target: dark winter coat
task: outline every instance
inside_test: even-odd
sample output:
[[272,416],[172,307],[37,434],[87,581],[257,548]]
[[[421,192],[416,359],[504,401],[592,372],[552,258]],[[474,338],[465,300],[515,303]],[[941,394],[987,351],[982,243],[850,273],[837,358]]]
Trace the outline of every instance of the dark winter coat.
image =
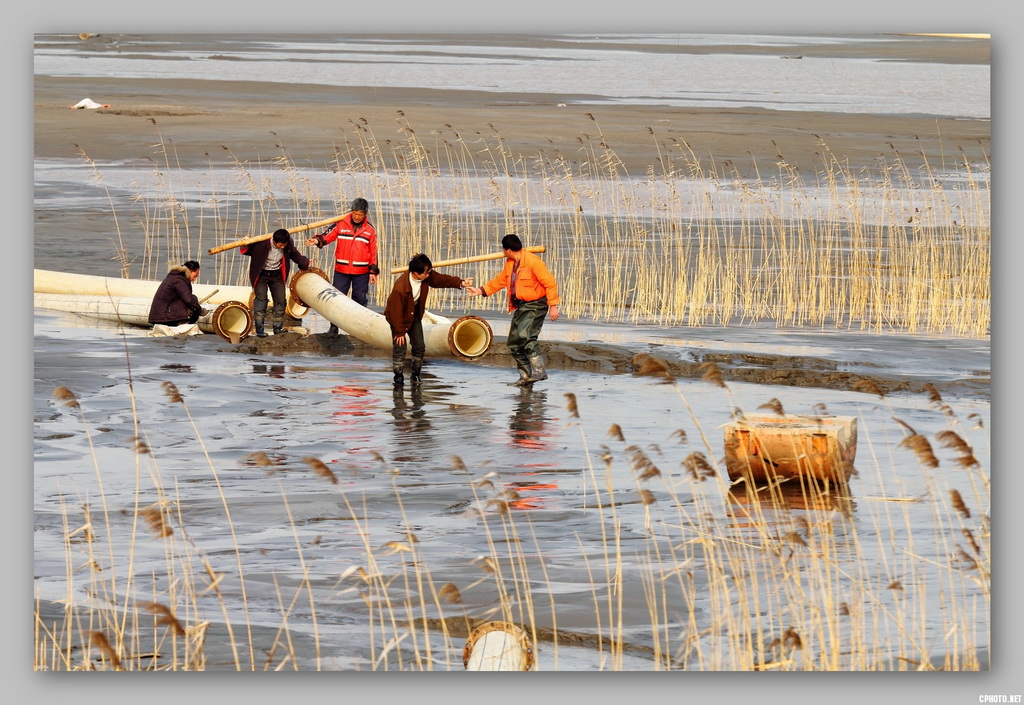
[[178,266],[171,269],[156,291],[152,303],[148,318],[151,324],[165,324],[186,321],[192,317],[194,312],[203,310],[199,300],[192,292],[192,284],[188,277],[188,269],[183,266]]
[[442,274],[432,269],[426,279],[422,280],[418,299],[414,302],[412,296],[412,290],[409,271],[404,272],[396,281],[388,298],[384,313],[386,319],[390,325],[393,337],[407,334],[414,321],[423,317],[430,288],[461,288],[463,280],[458,277]]
[[[272,238],[241,247],[241,254],[250,256],[249,275],[250,284],[254,286],[266,263],[272,246]],[[282,251],[283,256],[281,262],[280,270],[282,281],[287,283],[289,268],[289,261],[295,262],[301,271],[308,269],[310,264],[308,257],[298,251],[290,237]]]

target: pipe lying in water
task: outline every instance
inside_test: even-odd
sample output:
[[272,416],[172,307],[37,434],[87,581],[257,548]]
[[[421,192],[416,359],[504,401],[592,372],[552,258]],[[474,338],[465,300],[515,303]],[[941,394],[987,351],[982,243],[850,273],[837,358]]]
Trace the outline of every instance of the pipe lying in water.
[[[135,297],[152,299],[161,281],[129,279],[67,273],[48,270],[34,269],[34,292],[48,294],[89,295],[99,297]],[[195,295],[201,299],[208,296],[211,304],[247,302],[249,310],[252,311],[255,293],[251,287],[243,286],[205,285],[193,283],[192,288]],[[292,297],[288,297],[286,304],[286,314],[300,320],[308,313],[308,308]]]
[[[148,298],[35,293],[34,298],[34,307],[70,312],[89,317],[149,328],[154,327],[147,321],[152,301]],[[215,334],[229,342],[236,343],[248,337],[253,329],[253,317],[248,307],[239,301],[226,301],[221,303],[209,314],[199,318],[197,325],[203,332]]]
[[[146,298],[151,301],[162,281],[106,277],[59,272],[50,270],[34,269],[34,293],[86,295],[117,298],[128,297]],[[201,285],[193,283],[192,288],[194,293],[200,300],[214,292],[208,303],[217,304],[232,301],[246,301],[252,292],[252,288],[247,286]]]
[[[321,270],[312,267],[308,270],[295,272],[289,286],[293,297],[354,337],[375,347],[390,350],[392,346],[391,328],[385,317],[357,303],[334,287]],[[485,320],[476,316],[465,316],[453,321],[439,317],[424,315],[423,326],[426,355],[434,357],[451,356],[468,361],[478,359],[488,352],[493,340],[492,330]]]

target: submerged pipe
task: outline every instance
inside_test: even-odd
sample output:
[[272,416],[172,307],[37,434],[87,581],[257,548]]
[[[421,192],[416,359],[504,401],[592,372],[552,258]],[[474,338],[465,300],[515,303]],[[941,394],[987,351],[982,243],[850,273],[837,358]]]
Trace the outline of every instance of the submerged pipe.
[[[89,317],[149,328],[154,326],[147,321],[152,302],[150,298],[35,293],[34,304],[37,308],[70,312]],[[229,342],[236,343],[248,337],[253,329],[253,318],[249,308],[243,303],[236,301],[226,301],[221,303],[210,313],[199,318],[197,325],[203,332],[215,334]]]
[[[354,337],[377,348],[390,350],[393,345],[390,326],[384,316],[358,304],[331,284],[322,270],[312,267],[307,270],[297,272],[292,276],[289,287],[293,297]],[[477,359],[487,353],[493,340],[492,330],[485,320],[476,316],[465,316],[453,321],[439,317],[424,315],[423,330],[427,356],[437,357],[452,356],[468,361]]]

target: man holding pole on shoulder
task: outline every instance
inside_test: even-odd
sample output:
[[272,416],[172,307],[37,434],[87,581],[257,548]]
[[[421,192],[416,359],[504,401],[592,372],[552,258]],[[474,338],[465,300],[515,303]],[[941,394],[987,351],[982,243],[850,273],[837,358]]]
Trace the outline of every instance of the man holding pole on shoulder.
[[273,331],[275,335],[282,333],[286,300],[286,284],[288,277],[289,261],[293,262],[302,270],[308,269],[310,264],[309,259],[297,250],[287,229],[282,228],[275,231],[271,238],[242,246],[240,253],[250,257],[249,279],[255,295],[253,304],[254,322],[257,337],[263,338],[267,335],[265,331],[265,318],[268,306],[268,289],[273,301]]
[[[353,200],[350,209],[350,213],[327,232],[308,238],[305,244],[321,248],[336,240],[334,273],[332,282],[333,286],[344,294],[348,294],[351,287],[351,298],[360,305],[367,306],[369,284],[376,284],[379,273],[377,262],[377,236],[375,228],[367,219],[368,202],[362,197]],[[327,333],[338,334],[338,328],[332,323]]]
[[524,387],[547,378],[543,356],[539,344],[538,339],[546,314],[553,321],[558,320],[560,300],[556,281],[541,258],[523,248],[520,238],[514,234],[506,234],[502,240],[503,253],[506,259],[503,269],[497,276],[480,287],[466,287],[469,296],[487,296],[508,288],[508,310],[513,313],[507,341],[509,349],[516,362],[520,377],[509,385]]

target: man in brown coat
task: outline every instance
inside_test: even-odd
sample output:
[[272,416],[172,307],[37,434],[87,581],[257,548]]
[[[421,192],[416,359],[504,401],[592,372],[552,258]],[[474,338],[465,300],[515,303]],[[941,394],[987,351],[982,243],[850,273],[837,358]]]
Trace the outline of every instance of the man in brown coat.
[[421,371],[426,349],[422,325],[422,320],[430,288],[464,288],[473,284],[472,278],[463,280],[457,277],[439,273],[433,270],[431,260],[424,254],[420,253],[413,256],[406,272],[402,274],[394,284],[386,304],[384,315],[390,326],[392,335],[392,362],[395,387],[404,385],[404,363],[408,338],[411,342],[412,351],[411,364],[411,380],[414,385],[421,383]]

